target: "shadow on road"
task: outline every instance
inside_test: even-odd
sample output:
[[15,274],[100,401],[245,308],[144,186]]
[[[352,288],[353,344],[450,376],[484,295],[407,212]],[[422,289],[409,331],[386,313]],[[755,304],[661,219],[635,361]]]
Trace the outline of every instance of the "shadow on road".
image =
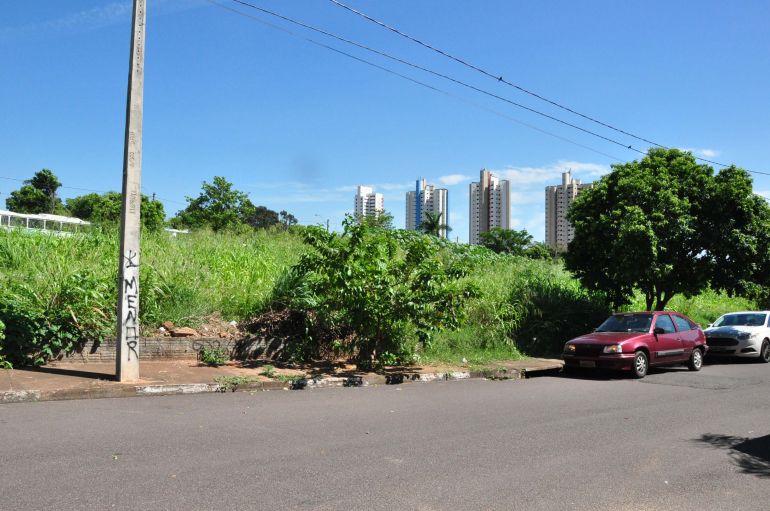
[[770,435],[750,439],[728,435],[704,434],[695,441],[714,447],[728,450],[732,463],[741,469],[741,472],[763,478],[770,478]]
[[753,365],[759,362],[756,358],[747,358],[737,357],[721,356],[707,355],[704,359],[704,365]]
[[[568,371],[564,371],[557,373],[551,373],[550,376],[571,379],[578,379],[596,381],[629,380],[635,380],[630,371],[626,371],[603,369],[588,369],[574,368]],[[670,367],[653,367],[649,369],[648,376],[652,376],[660,374],[684,372],[690,371],[684,367],[672,366]]]

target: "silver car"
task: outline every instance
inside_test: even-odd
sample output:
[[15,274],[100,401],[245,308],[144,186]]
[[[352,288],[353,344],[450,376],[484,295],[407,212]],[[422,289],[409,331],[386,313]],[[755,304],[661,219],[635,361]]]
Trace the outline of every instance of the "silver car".
[[727,355],[741,357],[753,357],[764,363],[770,362],[770,311],[746,311],[726,314],[720,317],[704,331],[709,355]]

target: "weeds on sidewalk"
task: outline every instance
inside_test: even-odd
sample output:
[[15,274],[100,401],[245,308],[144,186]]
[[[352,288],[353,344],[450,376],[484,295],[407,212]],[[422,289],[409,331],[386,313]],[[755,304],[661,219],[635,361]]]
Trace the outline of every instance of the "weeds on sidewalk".
[[226,349],[219,347],[202,347],[199,353],[200,361],[209,366],[216,367],[225,364],[228,358],[228,352]]
[[258,381],[255,377],[241,376],[217,376],[214,380],[219,386],[219,392],[234,392],[237,388],[239,386],[257,382]]

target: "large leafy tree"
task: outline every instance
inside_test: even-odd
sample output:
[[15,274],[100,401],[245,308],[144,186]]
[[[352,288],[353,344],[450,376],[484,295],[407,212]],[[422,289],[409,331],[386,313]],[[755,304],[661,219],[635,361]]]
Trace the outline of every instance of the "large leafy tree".
[[279,223],[279,215],[274,211],[263,206],[255,206],[249,201],[246,205],[244,213],[244,222],[252,227],[256,229],[266,229]]
[[280,223],[285,230],[292,226],[297,224],[298,222],[297,218],[292,214],[282,209],[279,213]]
[[[122,202],[122,194],[115,192],[108,192],[104,194],[91,193],[66,200],[66,209],[72,216],[98,224],[116,224],[120,222],[120,218]],[[162,202],[152,200],[142,193],[140,214],[142,226],[151,230],[157,230],[162,228],[165,222],[165,212]]]
[[488,231],[480,233],[480,244],[497,253],[502,253],[523,256],[533,259],[552,259],[556,256],[555,252],[542,242],[535,242],[532,237],[525,229],[517,230],[498,228],[493,228]]
[[29,180],[24,181],[24,185],[18,190],[12,192],[6,202],[6,206],[9,210],[20,213],[28,213],[32,214],[45,213],[51,214],[62,212],[62,203],[57,194],[58,189],[61,187],[61,183],[52,171],[47,169],[43,169],[39,171]]
[[731,166],[715,175],[711,166],[698,164],[692,154],[674,149],[651,149],[642,160],[613,166],[613,170],[575,200],[567,216],[576,231],[565,257],[566,265],[580,280],[586,288],[604,291],[616,306],[627,303],[637,288],[644,293],[648,310],[663,310],[674,294],[694,295],[709,287],[733,293],[748,293],[763,276],[762,267],[767,264],[770,244],[770,209],[764,200],[753,193],[751,176],[744,170]]
[[498,228],[493,228],[488,231],[480,232],[480,244],[498,253],[506,253],[516,255],[523,255],[526,249],[532,245],[533,241],[533,237],[525,230],[518,230]]
[[420,230],[428,234],[439,237],[444,233],[448,233],[452,229],[443,220],[443,213],[425,212],[425,218],[420,225]]
[[215,231],[237,228],[243,225],[247,225],[257,228],[263,228],[279,223],[279,218],[277,213],[262,206],[254,206],[245,193],[234,189],[233,184],[227,181],[224,177],[215,176],[212,183],[203,182],[201,194],[195,198],[187,198],[188,206],[177,214],[171,221],[172,226],[195,228],[208,227]]
[[363,215],[358,215],[355,219],[358,223],[367,227],[372,228],[388,230],[392,230],[394,228],[393,223],[394,216],[384,209],[373,214]]

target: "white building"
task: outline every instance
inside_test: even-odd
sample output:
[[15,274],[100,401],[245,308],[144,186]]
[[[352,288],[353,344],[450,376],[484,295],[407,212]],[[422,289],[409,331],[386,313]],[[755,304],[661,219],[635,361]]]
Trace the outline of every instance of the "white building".
[[502,180],[483,168],[480,172],[480,181],[471,183],[469,189],[469,243],[474,244],[480,244],[480,233],[488,231],[493,228],[510,229],[510,181]]
[[571,170],[562,174],[562,185],[545,187],[545,242],[549,247],[558,251],[566,251],[569,243],[574,237],[574,228],[567,220],[566,215],[573,200],[585,189],[592,187],[592,183],[584,184],[572,178]]
[[[422,223],[427,217],[427,213],[432,213],[436,215],[440,215],[440,223],[448,225],[449,214],[448,190],[427,184],[425,179],[418,179],[416,182],[415,191],[410,191],[406,193],[406,212],[405,216],[406,230],[419,230]],[[439,236],[447,238],[448,234],[446,228],[439,231]]]
[[374,193],[373,188],[365,186],[357,186],[357,193],[354,199],[354,214],[355,218],[360,218],[365,216],[374,215],[376,216],[384,210],[384,196],[380,193]]
[[66,236],[79,231],[91,225],[89,222],[73,217],[49,214],[30,214],[11,212],[13,211],[0,210],[0,228],[23,230],[29,232],[38,232],[49,233]]

